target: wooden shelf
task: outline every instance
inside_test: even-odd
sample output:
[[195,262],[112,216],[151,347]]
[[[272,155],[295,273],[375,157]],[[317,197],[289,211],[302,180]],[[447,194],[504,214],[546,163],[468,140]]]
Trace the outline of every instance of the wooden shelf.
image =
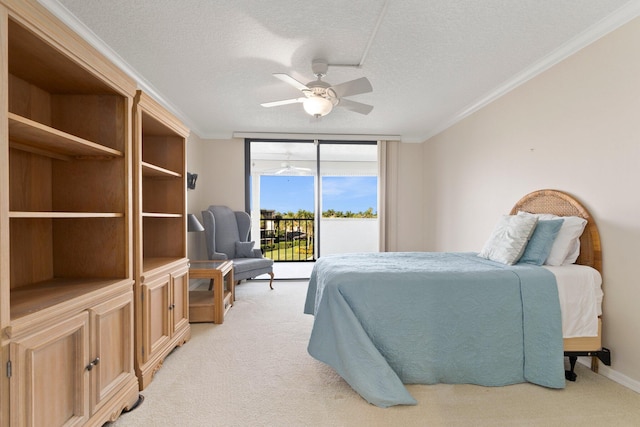
[[189,274],[189,280],[208,279],[212,281],[213,286],[213,290],[206,290],[196,289],[189,291],[189,313],[191,322],[213,322],[219,324],[223,324],[225,315],[233,304],[234,300],[234,293],[233,265],[232,261],[212,262],[200,261],[194,261],[190,263]]
[[149,212],[143,212],[141,217],[152,218],[181,218],[183,215],[179,213],[169,213]]
[[[12,372],[0,380],[0,425],[82,425],[101,426],[135,405],[139,398],[139,386],[135,373],[134,312],[132,175],[132,105],[137,83],[58,19],[37,0],[0,0],[0,135],[0,219],[0,330],[2,334],[2,364],[11,359]],[[168,226],[177,227],[181,220],[167,220]],[[88,369],[99,362],[98,369]]]
[[9,212],[9,218],[27,218],[40,219],[53,218],[51,219],[64,218],[119,218],[124,217],[124,213],[103,213],[91,212],[87,213],[83,212],[42,212],[20,211]]
[[180,173],[169,170],[165,168],[160,167],[147,162],[141,162],[142,170],[142,175],[146,177],[176,178],[181,178],[182,176]]
[[50,280],[37,283],[15,289],[11,291],[11,317],[12,321],[31,314],[36,314],[41,315],[43,310],[51,309],[61,304],[76,298],[85,297],[90,293],[108,288],[123,281],[125,279],[103,279],[71,278],[55,278]]
[[53,157],[67,156],[72,157],[110,158],[123,157],[123,153],[119,151],[75,136],[29,119],[10,112],[8,115],[9,123],[9,131],[10,147]]
[[154,270],[162,268],[167,268],[171,269],[173,264],[180,264],[181,267],[185,262],[186,258],[180,257],[155,257],[151,258],[143,258],[143,273],[146,274]]
[[186,139],[189,132],[182,123],[156,101],[139,90],[134,98],[133,111],[133,176],[134,180],[133,193],[134,215],[135,284],[134,289],[136,312],[135,324],[136,366],[141,391],[146,387],[162,364],[164,359],[176,346],[183,345],[190,337],[188,297],[188,261],[186,251],[186,158]]

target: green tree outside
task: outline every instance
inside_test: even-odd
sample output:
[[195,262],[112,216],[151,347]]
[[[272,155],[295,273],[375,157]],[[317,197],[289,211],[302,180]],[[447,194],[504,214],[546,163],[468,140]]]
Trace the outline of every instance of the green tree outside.
[[[346,211],[346,212],[329,209],[322,213],[322,218],[377,218],[377,214],[371,206],[367,210],[358,212]],[[301,209],[296,213],[290,211],[282,213],[276,211],[275,214],[276,218],[289,218],[314,219],[314,213],[306,210]]]

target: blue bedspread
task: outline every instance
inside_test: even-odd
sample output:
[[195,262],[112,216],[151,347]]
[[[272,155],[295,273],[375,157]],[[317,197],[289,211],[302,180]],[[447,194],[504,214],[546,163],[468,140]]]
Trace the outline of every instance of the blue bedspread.
[[555,276],[544,268],[524,265],[508,266],[480,258],[474,253],[387,252],[328,256],[319,258],[311,274],[304,313],[316,315],[307,351],[315,358],[331,366],[367,401],[380,407],[417,404],[403,384],[467,383],[489,386],[502,386],[526,381],[552,388],[565,387],[561,316]]

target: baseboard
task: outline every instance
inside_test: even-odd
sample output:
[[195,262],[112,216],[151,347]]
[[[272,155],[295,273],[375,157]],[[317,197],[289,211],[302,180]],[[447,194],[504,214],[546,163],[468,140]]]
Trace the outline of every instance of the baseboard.
[[[630,378],[599,362],[598,369],[598,373],[610,379],[615,382],[628,388],[640,394],[640,382]],[[591,364],[591,358],[587,357],[578,357],[578,362],[590,368]]]

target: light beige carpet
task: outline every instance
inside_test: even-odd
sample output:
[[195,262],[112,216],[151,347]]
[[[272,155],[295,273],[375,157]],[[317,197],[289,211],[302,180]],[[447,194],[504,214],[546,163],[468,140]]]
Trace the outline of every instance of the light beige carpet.
[[171,354],[148,387],[142,393],[145,397],[143,404],[132,412],[122,415],[113,425],[118,427],[131,426],[572,426],[598,425],[617,426],[640,426],[640,395],[602,376],[593,373],[581,365],[577,365],[578,381],[567,385],[565,390],[552,390],[529,384],[492,388],[469,385],[408,385],[409,392],[418,400],[418,405],[383,409],[370,405],[351,389],[332,369],[309,356],[306,349],[313,318],[302,313],[307,283],[290,281],[274,282],[275,290],[270,291],[266,281],[251,281],[237,287],[237,300],[222,325],[206,324],[192,324],[192,340]]

